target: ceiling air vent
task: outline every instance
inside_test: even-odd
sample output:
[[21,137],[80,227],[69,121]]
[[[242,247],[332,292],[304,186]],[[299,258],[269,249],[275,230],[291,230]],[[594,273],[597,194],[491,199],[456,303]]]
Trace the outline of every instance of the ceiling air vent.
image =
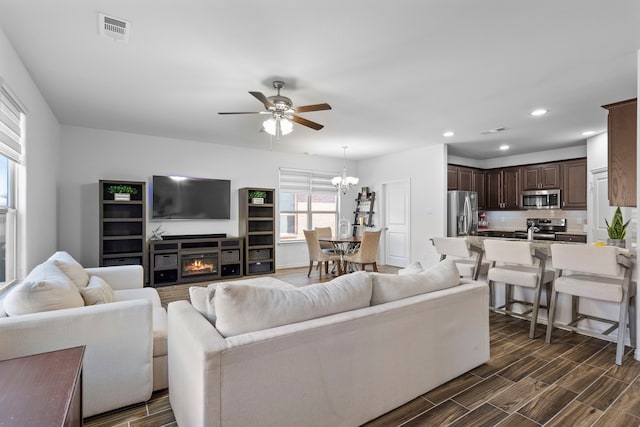
[[497,133],[500,132],[507,130],[507,128],[505,127],[498,127],[500,128],[496,128],[488,130],[487,130],[480,132],[480,133],[484,135]]
[[99,32],[101,36],[115,40],[115,41],[128,42],[131,24],[127,21],[100,13],[98,22],[99,28]]

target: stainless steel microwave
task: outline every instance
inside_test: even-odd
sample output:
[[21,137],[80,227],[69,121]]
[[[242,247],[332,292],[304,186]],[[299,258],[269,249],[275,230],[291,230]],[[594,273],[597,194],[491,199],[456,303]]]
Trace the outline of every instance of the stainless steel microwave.
[[551,189],[549,190],[540,190],[522,191],[520,199],[520,207],[523,209],[561,209],[561,189]]

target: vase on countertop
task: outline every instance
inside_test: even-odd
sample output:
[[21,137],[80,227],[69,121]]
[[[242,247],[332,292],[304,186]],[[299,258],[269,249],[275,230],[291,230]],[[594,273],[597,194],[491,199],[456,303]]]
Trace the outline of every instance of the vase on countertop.
[[626,248],[626,240],[624,239],[607,239],[607,245],[612,246],[616,246],[622,248]]

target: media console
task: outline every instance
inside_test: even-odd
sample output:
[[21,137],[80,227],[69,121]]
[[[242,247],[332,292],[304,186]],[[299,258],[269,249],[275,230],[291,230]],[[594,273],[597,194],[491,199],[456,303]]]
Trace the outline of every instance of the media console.
[[162,240],[149,242],[149,263],[150,267],[149,286],[156,287],[206,281],[211,281],[242,276],[243,252],[243,239],[231,237],[218,237],[214,238],[191,235],[189,236],[171,236]]

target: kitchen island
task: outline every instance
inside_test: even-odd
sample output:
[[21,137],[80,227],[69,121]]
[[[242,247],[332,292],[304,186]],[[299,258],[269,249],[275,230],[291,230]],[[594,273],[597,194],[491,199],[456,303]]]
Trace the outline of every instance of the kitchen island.
[[[607,319],[617,319],[619,314],[618,304],[604,301],[598,301],[585,298],[581,298],[580,311],[599,317]],[[546,270],[554,270],[550,248],[551,244],[585,245],[585,243],[567,241],[531,240],[532,248],[547,253]],[[555,319],[562,323],[568,323],[571,318],[571,296],[564,294],[560,294],[558,300]],[[534,290],[517,286],[513,290],[515,300],[534,301]],[[601,332],[611,325],[593,320],[583,320],[580,325],[586,329],[595,332]],[[494,290],[495,305],[499,306],[505,303],[505,286],[497,283]],[[633,279],[636,283],[637,272],[636,263],[636,250],[623,249],[619,248],[620,255],[628,257],[634,262],[633,273]],[[469,236],[469,242],[481,246],[486,239],[495,239],[495,237]],[[537,321],[547,325],[547,310],[541,308]],[[541,303],[546,304],[546,293],[543,287],[543,294],[541,298]],[[511,238],[506,238],[502,240],[526,242],[527,240]],[[526,310],[525,306],[515,304],[513,308]],[[636,351],[635,358],[640,361],[640,352]],[[628,333],[624,344],[629,345]],[[617,331],[612,331],[611,336],[617,336]],[[478,279],[486,282],[486,276]],[[541,330],[536,336],[544,334]],[[637,319],[633,319],[637,323]]]

